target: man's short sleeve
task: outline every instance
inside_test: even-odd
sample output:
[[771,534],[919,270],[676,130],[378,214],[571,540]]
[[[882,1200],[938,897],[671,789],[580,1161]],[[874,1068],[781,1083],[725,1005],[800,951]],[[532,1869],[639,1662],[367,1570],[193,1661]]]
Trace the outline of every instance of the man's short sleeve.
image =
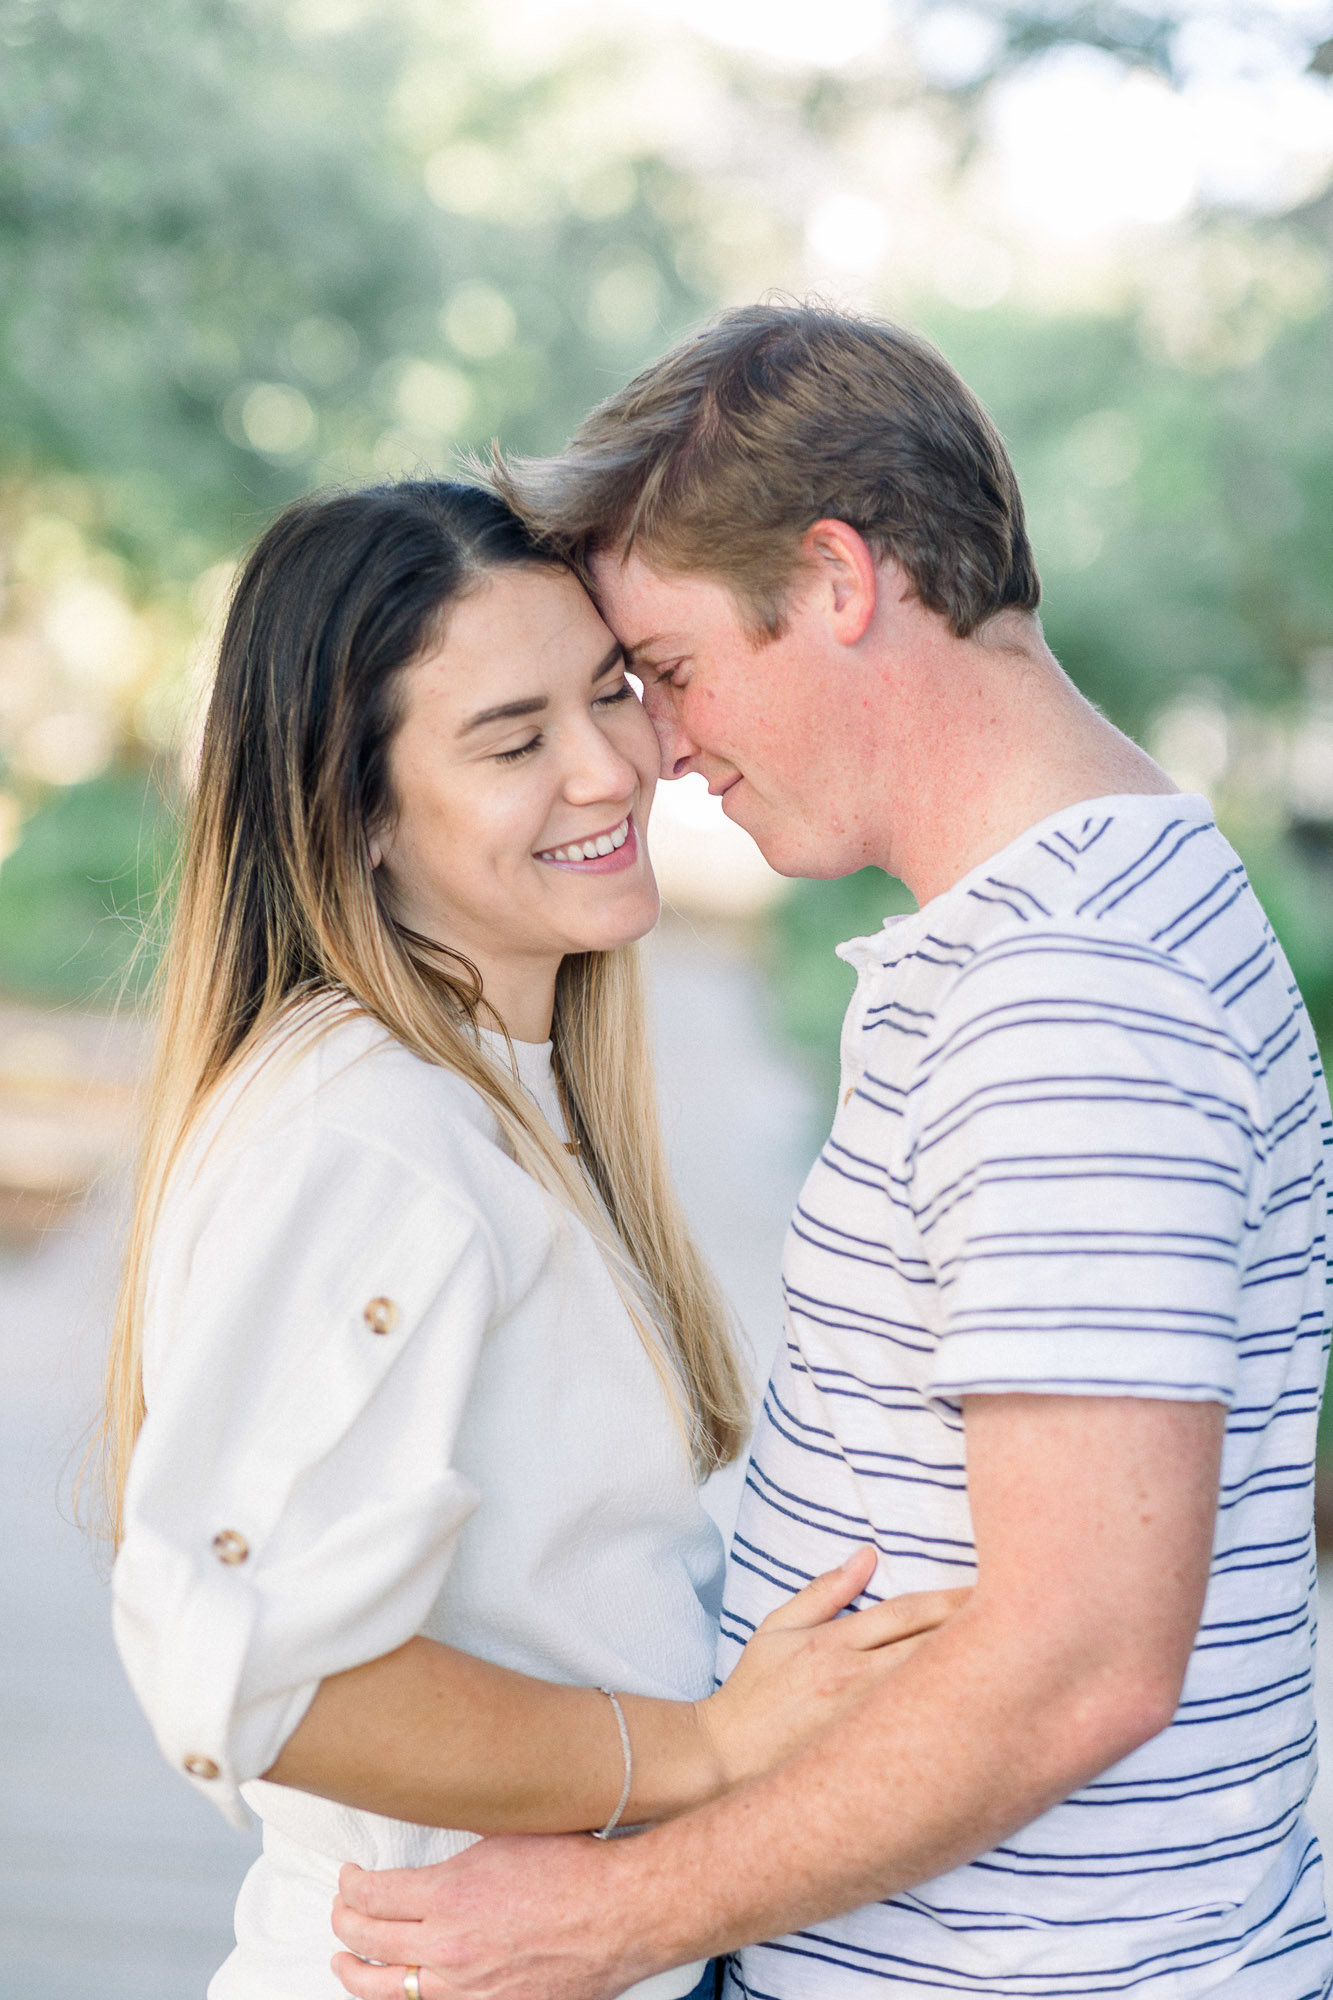
[[1236,1382],[1239,1284],[1258,1145],[1251,1068],[1199,978],[1149,945],[1070,927],[994,939],[961,974],[937,1020],[911,1101],[910,1194],[941,1304],[931,1396],[952,1407],[967,1393],[1013,1391],[1231,1401]]

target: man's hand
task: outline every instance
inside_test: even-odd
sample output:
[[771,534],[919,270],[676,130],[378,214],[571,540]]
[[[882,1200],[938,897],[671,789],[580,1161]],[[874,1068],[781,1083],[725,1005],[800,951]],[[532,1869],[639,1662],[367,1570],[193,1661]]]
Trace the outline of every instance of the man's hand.
[[[348,1864],[342,1871],[332,1928],[348,1949],[331,1960],[334,1972],[356,2000],[403,2000],[405,1967],[418,1965],[421,2000],[612,2000],[651,1968],[634,1962],[634,1937],[616,1919],[617,1843],[600,1844],[583,1835],[487,1838],[444,1864],[375,1874]],[[597,1925],[589,1925],[586,1912],[599,1912]]]

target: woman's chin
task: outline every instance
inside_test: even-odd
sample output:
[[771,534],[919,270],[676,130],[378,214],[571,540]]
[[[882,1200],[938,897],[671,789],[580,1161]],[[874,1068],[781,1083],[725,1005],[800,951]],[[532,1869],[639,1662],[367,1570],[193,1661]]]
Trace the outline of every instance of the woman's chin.
[[660,898],[655,881],[650,875],[648,881],[622,908],[605,910],[589,921],[586,931],[581,928],[578,942],[571,941],[568,947],[570,953],[614,950],[639,941],[653,930],[660,916]]

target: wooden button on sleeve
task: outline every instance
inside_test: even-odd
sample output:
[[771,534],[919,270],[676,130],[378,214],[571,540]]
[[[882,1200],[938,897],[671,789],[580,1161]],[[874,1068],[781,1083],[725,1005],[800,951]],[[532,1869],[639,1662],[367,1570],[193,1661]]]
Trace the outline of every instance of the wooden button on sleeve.
[[364,1306],[362,1317],[372,1333],[379,1335],[386,1335],[393,1332],[398,1324],[400,1316],[399,1309],[394,1300],[381,1296],[372,1299]]
[[249,1555],[249,1546],[244,1536],[237,1531],[226,1529],[215,1535],[210,1545],[221,1563],[232,1565],[243,1563]]
[[219,1767],[211,1758],[192,1754],[184,1759],[183,1767],[187,1773],[195,1777],[206,1780],[215,1780],[219,1775]]

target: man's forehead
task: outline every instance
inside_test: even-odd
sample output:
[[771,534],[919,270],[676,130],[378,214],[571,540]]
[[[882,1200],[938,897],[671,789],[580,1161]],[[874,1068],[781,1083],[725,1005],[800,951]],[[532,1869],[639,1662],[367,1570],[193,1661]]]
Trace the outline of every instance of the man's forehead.
[[701,576],[659,573],[635,550],[626,557],[606,550],[591,557],[589,568],[599,608],[632,660],[688,644],[702,622],[715,618],[720,588],[712,579]]

